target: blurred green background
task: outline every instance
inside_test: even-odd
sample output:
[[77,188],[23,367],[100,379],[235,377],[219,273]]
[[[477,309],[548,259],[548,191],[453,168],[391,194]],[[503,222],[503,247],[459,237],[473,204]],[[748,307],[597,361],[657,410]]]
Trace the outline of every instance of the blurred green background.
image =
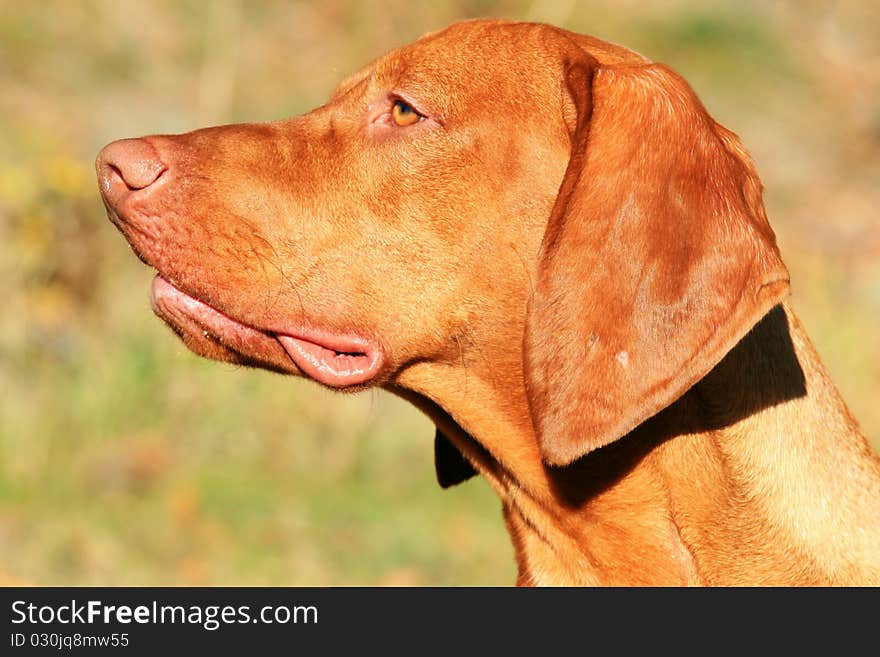
[[792,276],[796,306],[840,388],[876,446],[880,431],[880,3],[860,2],[506,1],[477,0],[422,3],[391,1],[46,1],[0,0],[0,531],[0,581],[50,585],[293,584],[510,584],[516,571],[497,501],[481,479],[444,492],[433,481],[431,422],[384,392],[340,397],[303,381],[201,360],[188,352],[148,309],[149,271],[138,262],[104,216],[91,162],[102,145],[116,138],[159,132],[180,132],[213,123],[268,120],[302,112],[323,101],[342,78],[379,54],[457,19],[488,15],[541,20],[622,43],[675,68],[689,80],[716,119],[738,133],[752,153],[766,187],[765,201]]

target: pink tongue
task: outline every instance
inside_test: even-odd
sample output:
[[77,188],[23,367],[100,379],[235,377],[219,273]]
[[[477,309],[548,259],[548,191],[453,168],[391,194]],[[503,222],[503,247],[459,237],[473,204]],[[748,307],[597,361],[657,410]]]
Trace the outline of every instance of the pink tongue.
[[340,387],[355,385],[365,382],[373,376],[376,363],[375,357],[363,352],[340,352],[306,340],[285,335],[277,335],[277,339],[301,371],[319,382],[329,386]]

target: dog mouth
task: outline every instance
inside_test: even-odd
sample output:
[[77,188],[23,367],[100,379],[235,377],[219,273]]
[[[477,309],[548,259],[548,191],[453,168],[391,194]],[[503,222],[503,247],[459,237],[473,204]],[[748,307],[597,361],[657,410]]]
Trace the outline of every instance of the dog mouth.
[[218,360],[260,367],[284,373],[303,375],[332,388],[348,388],[365,385],[373,381],[382,369],[383,353],[378,344],[362,336],[319,329],[300,327],[279,330],[256,327],[234,318],[182,290],[159,274],[152,281],[151,304],[155,313],[171,327],[191,350],[200,355]]

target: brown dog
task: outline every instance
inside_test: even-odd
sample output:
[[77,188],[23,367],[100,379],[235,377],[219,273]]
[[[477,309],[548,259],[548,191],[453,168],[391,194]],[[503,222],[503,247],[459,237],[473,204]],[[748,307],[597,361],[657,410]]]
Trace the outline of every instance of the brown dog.
[[154,309],[196,354],[301,375],[344,391],[380,386],[417,404],[435,421],[438,478],[445,487],[480,472],[498,492],[516,549],[522,584],[880,584],[880,468],[790,308],[788,277],[763,209],[759,178],[737,137],[713,121],[682,78],[625,48],[544,25],[478,20],[455,25],[388,54],[342,83],[327,104],[301,117],[269,124],[229,126],[111,143],[98,157],[97,171],[108,214],[144,261],[158,270],[152,295]]

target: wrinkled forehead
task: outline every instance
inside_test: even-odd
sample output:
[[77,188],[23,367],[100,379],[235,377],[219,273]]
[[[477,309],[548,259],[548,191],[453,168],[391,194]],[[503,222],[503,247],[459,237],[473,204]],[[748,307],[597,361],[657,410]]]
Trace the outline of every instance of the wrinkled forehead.
[[336,101],[349,94],[367,97],[390,93],[430,104],[429,108],[441,117],[470,103],[499,102],[558,94],[562,79],[559,52],[547,43],[555,37],[544,26],[515,23],[491,23],[472,22],[456,24],[444,30],[427,35],[376,60],[341,83],[331,98]]

